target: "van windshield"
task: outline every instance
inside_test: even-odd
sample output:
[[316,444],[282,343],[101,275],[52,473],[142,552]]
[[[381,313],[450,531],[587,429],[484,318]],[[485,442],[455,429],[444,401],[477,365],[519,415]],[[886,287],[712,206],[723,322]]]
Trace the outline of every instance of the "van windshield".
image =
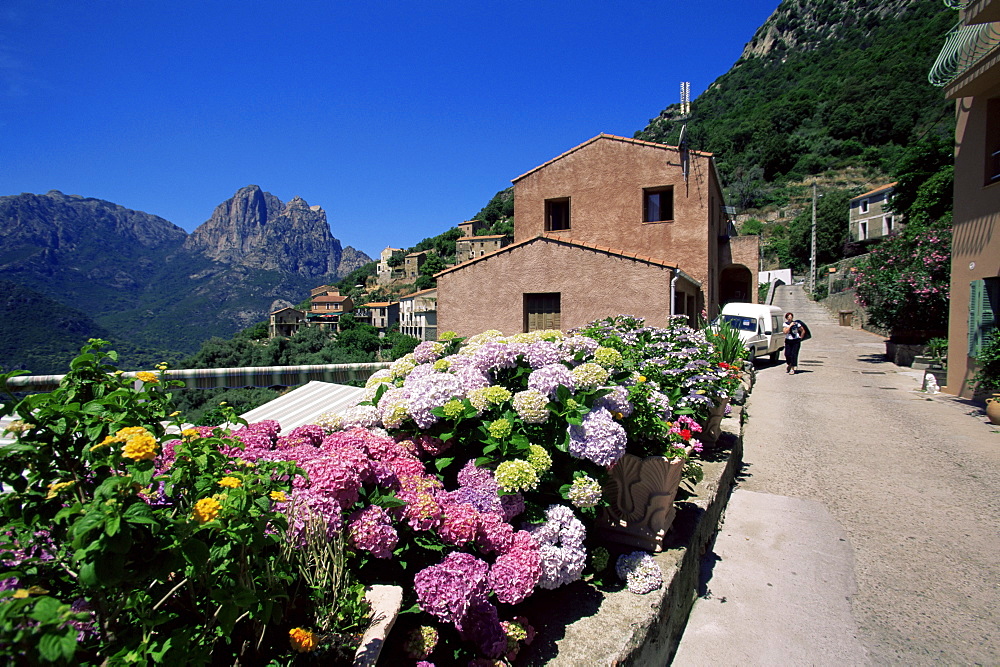
[[755,318],[733,315],[720,315],[721,319],[726,321],[731,327],[746,331],[757,332],[757,319]]

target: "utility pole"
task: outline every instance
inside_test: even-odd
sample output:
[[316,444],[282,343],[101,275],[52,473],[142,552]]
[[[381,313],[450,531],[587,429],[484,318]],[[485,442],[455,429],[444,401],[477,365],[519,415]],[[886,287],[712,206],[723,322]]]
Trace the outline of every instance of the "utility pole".
[[811,242],[810,274],[808,283],[810,294],[815,294],[816,262],[816,216],[817,194],[817,187],[814,180],[813,186],[812,209]]

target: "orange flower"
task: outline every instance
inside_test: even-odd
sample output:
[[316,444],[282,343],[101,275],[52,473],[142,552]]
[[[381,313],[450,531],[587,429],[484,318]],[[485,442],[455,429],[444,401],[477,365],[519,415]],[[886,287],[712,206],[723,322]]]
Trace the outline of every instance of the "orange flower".
[[289,631],[289,638],[291,646],[294,650],[300,653],[310,652],[315,649],[317,642],[314,634],[310,631],[300,628],[294,628]]
[[217,518],[221,508],[221,504],[213,498],[204,498],[196,502],[192,516],[198,523],[203,524],[213,520]]

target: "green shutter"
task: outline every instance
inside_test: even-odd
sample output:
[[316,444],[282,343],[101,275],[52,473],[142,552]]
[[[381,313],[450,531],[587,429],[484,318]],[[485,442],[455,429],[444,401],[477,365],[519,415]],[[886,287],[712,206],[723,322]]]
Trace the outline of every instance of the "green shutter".
[[970,357],[976,357],[979,353],[985,337],[990,331],[996,327],[996,313],[1000,306],[1000,278],[992,278],[970,282],[969,320],[968,325],[968,353]]

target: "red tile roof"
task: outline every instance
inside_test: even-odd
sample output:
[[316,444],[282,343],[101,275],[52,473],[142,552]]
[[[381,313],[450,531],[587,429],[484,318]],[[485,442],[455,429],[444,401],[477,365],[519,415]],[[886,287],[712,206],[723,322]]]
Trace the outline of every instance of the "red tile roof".
[[590,250],[672,269],[680,268],[659,259],[641,256],[620,249],[610,248],[580,241],[557,235],[549,236],[541,235],[518,242],[476,258],[461,263],[435,274],[435,278],[451,272],[459,270],[478,262],[486,261],[501,254],[511,252],[526,245],[537,242],[550,242],[568,246]]
[[864,198],[883,191],[894,187],[899,182],[892,182],[892,183],[878,187],[874,189],[862,194],[855,197],[850,200],[854,201],[858,199]]
[[[534,168],[512,180],[514,183],[543,168],[599,140],[612,140],[637,145],[678,152],[679,147],[641,140],[602,133],[593,138]],[[714,153],[690,150],[689,154],[705,157],[712,157]]]

